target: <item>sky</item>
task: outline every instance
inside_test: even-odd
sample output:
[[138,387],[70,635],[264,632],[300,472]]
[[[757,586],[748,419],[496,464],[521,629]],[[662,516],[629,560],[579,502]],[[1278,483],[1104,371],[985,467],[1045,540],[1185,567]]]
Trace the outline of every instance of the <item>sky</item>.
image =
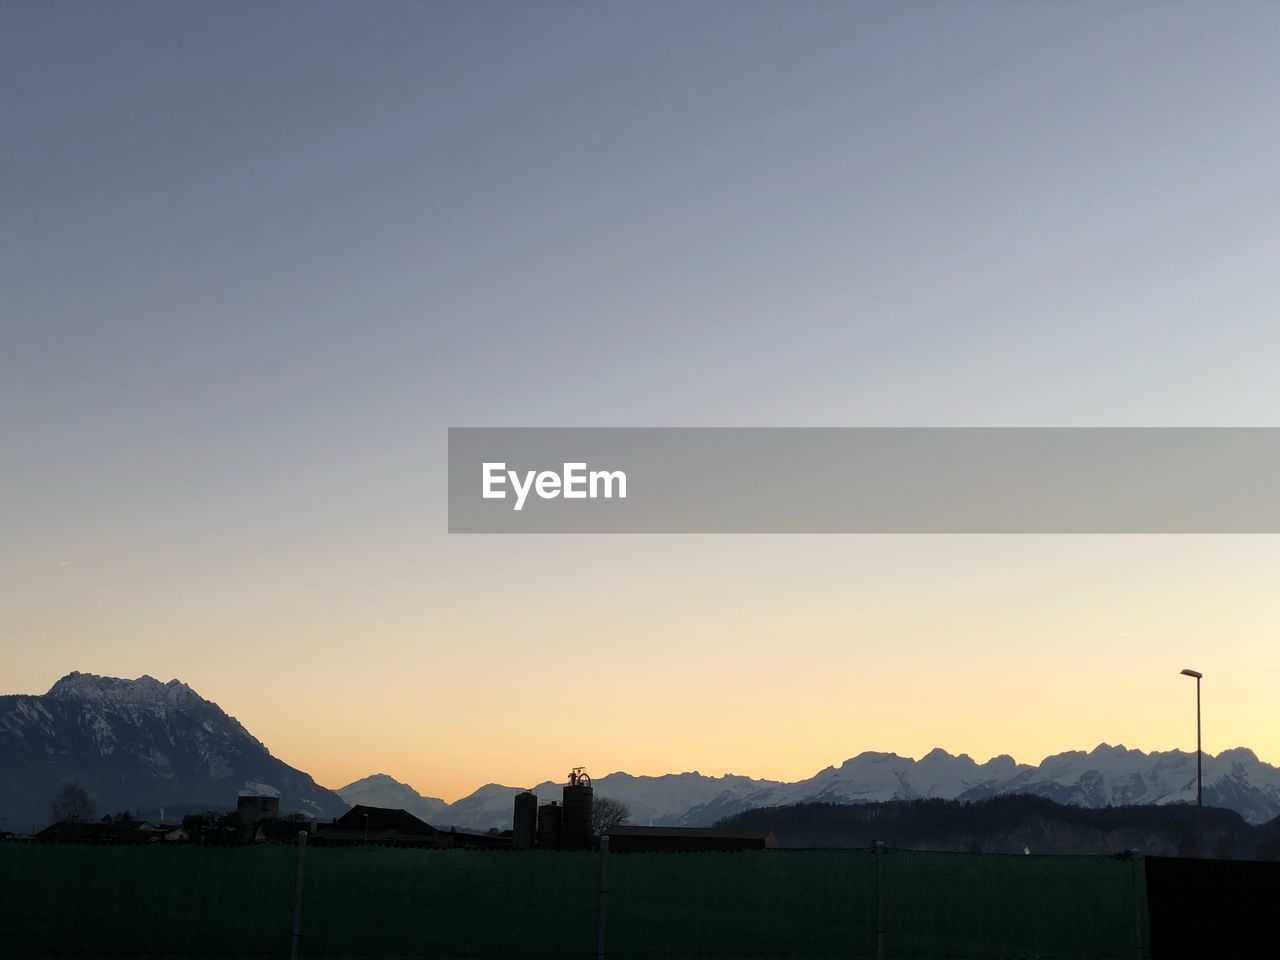
[[445,532],[446,431],[449,426],[1280,426],[1276,261],[1280,240],[1280,6],[1259,2],[508,3],[92,2],[6,2],[0,15],[0,692],[42,693],[67,671],[181,679],[238,718],[278,756],[333,788],[378,771],[450,800],[490,781],[525,786],[575,767],[654,774],[687,770],[796,780],[865,750],[1013,755],[1021,762],[1106,741],[1144,749],[1194,748],[1193,690],[1181,667],[1203,670],[1206,750],[1243,745],[1280,764],[1274,690],[1280,673],[1280,539],[1264,536],[450,536]]

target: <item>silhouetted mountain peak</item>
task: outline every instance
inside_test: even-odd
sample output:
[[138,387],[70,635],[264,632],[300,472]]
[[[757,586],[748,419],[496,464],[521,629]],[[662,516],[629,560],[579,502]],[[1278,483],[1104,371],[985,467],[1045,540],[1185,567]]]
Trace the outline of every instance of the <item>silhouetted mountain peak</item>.
[[377,785],[387,785],[399,783],[394,778],[387,774],[383,773],[376,773],[360,779],[348,785],[348,787],[352,787],[366,785],[370,786]]
[[350,806],[362,805],[406,810],[424,820],[431,822],[447,806],[443,800],[433,797],[425,797],[408,784],[399,781],[386,773],[377,773],[353,782],[337,790],[337,794]]
[[864,751],[843,762],[840,769],[846,769],[861,764],[873,764],[884,763],[904,759],[895,753],[875,751]]
[[1146,756],[1139,750],[1132,751],[1128,750],[1123,744],[1112,745],[1102,742],[1097,745],[1093,750],[1089,752],[1088,756],[1092,757],[1107,756],[1122,756],[1132,753],[1141,756]]

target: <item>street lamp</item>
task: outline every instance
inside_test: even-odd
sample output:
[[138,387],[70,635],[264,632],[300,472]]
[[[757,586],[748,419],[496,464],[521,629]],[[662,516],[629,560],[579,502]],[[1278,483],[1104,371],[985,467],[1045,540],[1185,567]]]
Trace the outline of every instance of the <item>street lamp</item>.
[[1200,685],[1203,674],[1192,669],[1183,669],[1180,674],[1194,678],[1196,682],[1196,710],[1197,732],[1197,806],[1202,807],[1202,763],[1201,730]]

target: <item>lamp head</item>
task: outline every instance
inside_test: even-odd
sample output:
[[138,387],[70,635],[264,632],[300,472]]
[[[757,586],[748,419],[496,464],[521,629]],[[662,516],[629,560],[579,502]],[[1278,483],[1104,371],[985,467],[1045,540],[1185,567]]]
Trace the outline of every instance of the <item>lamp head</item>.
[[1180,674],[1201,680],[1203,674],[1194,670],[1188,669],[1183,669]]

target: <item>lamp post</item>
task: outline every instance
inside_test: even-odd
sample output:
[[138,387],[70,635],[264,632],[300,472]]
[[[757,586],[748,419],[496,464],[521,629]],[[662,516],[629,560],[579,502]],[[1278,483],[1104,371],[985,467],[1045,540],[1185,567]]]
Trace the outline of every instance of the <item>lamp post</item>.
[[1192,669],[1183,669],[1180,674],[1194,678],[1196,682],[1196,715],[1197,737],[1197,807],[1202,807],[1202,762],[1201,729],[1200,685],[1203,674]]
[[1197,671],[1189,669],[1182,669],[1181,674],[1195,679],[1196,685],[1197,762],[1197,802],[1196,825],[1196,857],[1204,856],[1204,837],[1202,791],[1203,782],[1202,775],[1201,709],[1200,704],[1200,687],[1203,674]]

